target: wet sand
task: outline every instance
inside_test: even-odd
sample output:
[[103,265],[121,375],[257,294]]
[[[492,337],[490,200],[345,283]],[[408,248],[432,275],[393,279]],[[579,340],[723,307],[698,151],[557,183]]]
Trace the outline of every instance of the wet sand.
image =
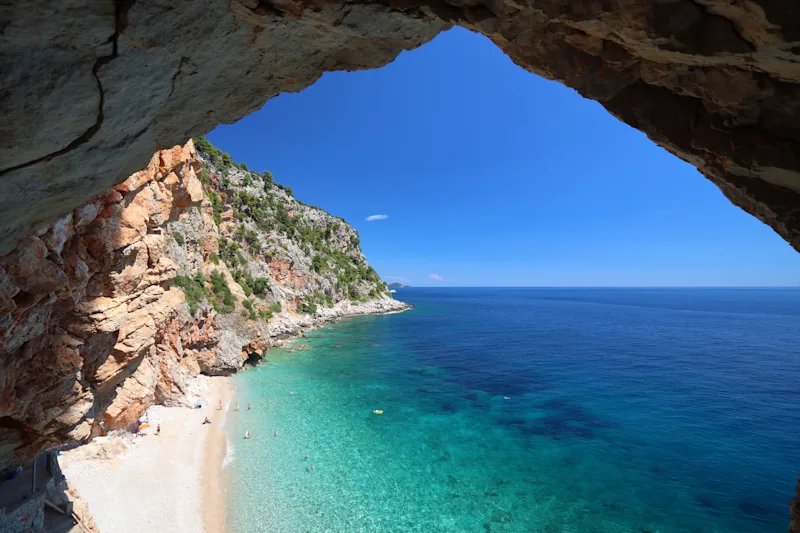
[[[230,378],[223,378],[213,380],[211,395],[213,414],[211,418],[212,422],[209,428],[209,433],[206,439],[203,457],[204,468],[202,477],[203,483],[202,505],[203,509],[202,513],[206,533],[223,533],[225,526],[225,505],[227,498],[227,484],[223,472],[223,463],[227,449],[227,441],[223,425],[227,411],[233,409],[234,386]],[[223,410],[218,409],[219,401],[222,401]]]

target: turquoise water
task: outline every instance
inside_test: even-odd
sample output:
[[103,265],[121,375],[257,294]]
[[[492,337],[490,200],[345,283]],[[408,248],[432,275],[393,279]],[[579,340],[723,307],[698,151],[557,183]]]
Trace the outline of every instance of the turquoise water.
[[[265,365],[237,376],[241,404],[252,403],[254,411],[229,414],[233,453],[228,524],[232,533],[353,532],[553,532],[718,533],[787,531],[789,499],[800,467],[800,340],[797,329],[800,312],[800,290],[493,289],[409,289],[397,296],[418,305],[412,311],[392,316],[355,318],[314,332],[286,349],[270,351]],[[247,429],[254,435],[250,441],[240,438]]]

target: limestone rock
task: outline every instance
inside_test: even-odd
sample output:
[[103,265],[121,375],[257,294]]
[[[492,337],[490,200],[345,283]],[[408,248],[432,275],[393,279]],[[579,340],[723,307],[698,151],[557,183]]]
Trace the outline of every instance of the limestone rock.
[[202,189],[192,166],[196,151],[191,143],[153,156],[149,165],[120,185],[55,221],[36,235],[29,236],[0,261],[0,417],[7,417],[19,429],[0,434],[0,465],[19,460],[43,447],[74,439],[87,439],[92,435],[128,426],[157,400],[177,395],[188,376],[197,374],[197,363],[180,365],[184,356],[180,335],[170,339],[167,326],[185,309],[183,292],[166,284],[177,272],[175,265],[166,255],[165,237],[158,233],[162,225],[202,202]]
[[[214,212],[196,172],[211,170],[217,187],[221,172],[238,188],[265,199],[266,189],[261,177],[236,169],[218,169],[200,157],[191,142],[155,154],[144,169],[19,243],[13,251],[0,258],[0,416],[11,424],[0,430],[0,466],[22,460],[47,447],[71,441],[86,441],[114,430],[129,428],[154,404],[191,405],[199,374],[228,375],[255,361],[279,339],[298,334],[314,325],[361,312],[380,312],[405,306],[381,295],[378,301],[351,307],[348,294],[337,284],[335,271],[315,273],[309,249],[297,237],[271,232],[256,232],[270,246],[245,250],[235,271],[268,278],[269,291],[255,305],[259,313],[254,320],[242,303],[250,296],[235,280],[232,271],[223,260],[210,261],[219,251],[220,230],[214,221]],[[271,187],[298,223],[302,219],[317,231],[334,226],[326,243],[351,260],[353,269],[369,270],[353,229],[320,210],[301,205],[273,183]],[[178,274],[210,284],[207,276],[218,272],[233,295],[234,306],[219,314],[205,300],[192,315],[183,291],[170,283]],[[334,309],[320,308],[315,315],[297,312],[302,301],[322,290],[338,303]],[[247,226],[231,218],[229,237],[237,239],[244,230],[255,232],[252,223]],[[282,309],[272,321],[259,314],[279,301]],[[375,290],[377,285],[362,282],[350,291]],[[256,186],[245,186],[245,180],[259,180]]]

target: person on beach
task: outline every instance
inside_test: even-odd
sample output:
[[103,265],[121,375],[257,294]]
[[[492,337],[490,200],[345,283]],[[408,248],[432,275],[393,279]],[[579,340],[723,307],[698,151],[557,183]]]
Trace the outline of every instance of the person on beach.
[[240,409],[238,401],[235,406],[235,411],[239,411]]
[[245,439],[250,439],[251,437],[251,432],[249,431],[247,431],[245,437]]
[[223,401],[219,400],[218,410],[222,410],[223,409],[222,402]]
[[203,425],[208,424],[212,423],[211,422],[210,420],[207,416],[204,418]]
[[157,426],[156,432],[155,434],[156,436],[160,435],[161,429],[160,422]]
[[247,410],[250,411],[251,409],[251,404],[248,403]]

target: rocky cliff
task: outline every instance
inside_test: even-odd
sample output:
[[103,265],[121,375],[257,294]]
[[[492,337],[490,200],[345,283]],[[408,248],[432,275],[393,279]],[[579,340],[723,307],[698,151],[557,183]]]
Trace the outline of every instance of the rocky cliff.
[[237,371],[251,358],[256,359],[270,346],[319,323],[354,314],[388,312],[404,309],[405,305],[390,298],[383,283],[360,252],[357,233],[342,220],[297,201],[267,173],[260,175],[241,169],[204,141],[207,152],[198,152],[191,143],[155,153],[146,168],[20,242],[14,251],[0,258],[0,422],[0,464],[10,464],[55,444],[86,439],[135,422],[151,404],[191,402],[192,378],[200,373],[225,374]]

